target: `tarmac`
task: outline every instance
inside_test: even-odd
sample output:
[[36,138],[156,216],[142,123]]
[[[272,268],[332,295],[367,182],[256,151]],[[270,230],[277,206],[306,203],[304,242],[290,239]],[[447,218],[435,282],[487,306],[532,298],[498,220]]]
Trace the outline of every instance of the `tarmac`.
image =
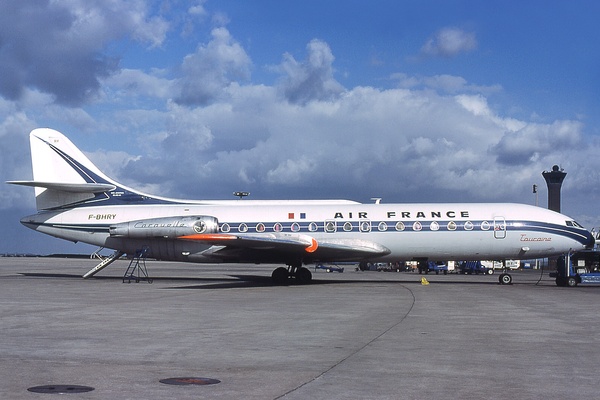
[[274,265],[205,265],[147,261],[147,268],[154,282],[122,283],[122,277],[129,262],[119,260],[89,280],[80,277],[97,263],[88,259],[36,258],[0,258],[0,399],[43,399],[59,394],[68,399],[518,399],[554,399],[599,398],[600,323],[600,286],[557,287],[552,279],[538,270],[513,272],[513,285],[499,285],[497,275],[426,275],[429,284],[424,286],[418,273],[359,271],[348,265],[343,273],[313,271],[313,285],[273,286],[269,280]]

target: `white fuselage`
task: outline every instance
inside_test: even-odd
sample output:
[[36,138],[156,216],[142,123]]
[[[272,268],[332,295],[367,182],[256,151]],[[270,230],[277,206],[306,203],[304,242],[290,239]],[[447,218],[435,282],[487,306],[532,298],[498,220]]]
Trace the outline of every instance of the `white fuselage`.
[[[203,262],[275,262],[286,261],[278,255],[268,256],[241,255],[227,258],[215,257],[215,246],[210,244],[160,238],[132,238],[114,237],[109,234],[109,227],[119,223],[163,217],[208,216],[218,219],[218,232],[234,235],[259,236],[275,233],[310,236],[318,242],[341,239],[347,243],[353,240],[375,243],[389,249],[389,254],[378,256],[377,261],[401,261],[417,259],[443,260],[526,259],[546,257],[582,249],[594,242],[589,233],[564,215],[542,208],[519,204],[491,203],[367,204],[345,201],[238,201],[193,202],[158,205],[90,206],[58,211],[41,212],[21,219],[24,224],[41,232],[72,241],[79,241],[131,253],[144,246],[150,248],[150,256],[158,259]],[[314,255],[307,254],[307,261],[362,261],[365,257],[342,257],[338,260],[321,259],[316,251]]]

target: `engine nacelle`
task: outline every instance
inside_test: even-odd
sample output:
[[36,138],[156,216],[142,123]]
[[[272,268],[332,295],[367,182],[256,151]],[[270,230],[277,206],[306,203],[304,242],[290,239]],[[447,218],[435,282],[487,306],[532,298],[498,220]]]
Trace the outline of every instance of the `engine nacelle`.
[[177,216],[171,217],[154,218],[125,222],[116,224],[109,227],[110,236],[116,237],[139,238],[145,238],[158,237],[174,239],[180,236],[207,233],[214,233],[218,232],[218,221],[215,217],[207,216]]

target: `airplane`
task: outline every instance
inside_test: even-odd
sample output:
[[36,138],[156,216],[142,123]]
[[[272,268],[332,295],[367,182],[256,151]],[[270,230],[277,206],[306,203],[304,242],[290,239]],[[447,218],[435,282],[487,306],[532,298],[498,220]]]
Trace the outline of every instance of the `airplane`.
[[[146,194],[121,184],[106,176],[63,133],[47,128],[36,128],[30,134],[33,180],[11,181],[7,183],[34,187],[37,213],[20,219],[24,226],[55,237],[116,250],[112,254],[82,277],[90,277],[124,254],[131,258],[143,249],[146,257],[161,260],[207,263],[274,263],[283,265],[272,272],[272,280],[278,284],[311,282],[312,275],[306,264],[339,262],[377,262],[445,260],[494,260],[546,258],[592,247],[596,243],[592,234],[572,219],[559,213],[531,205],[508,203],[447,203],[385,204],[379,200],[367,204],[349,200],[250,200],[242,198],[233,200],[180,200]],[[512,284],[511,274],[505,273],[498,278],[501,284]]]

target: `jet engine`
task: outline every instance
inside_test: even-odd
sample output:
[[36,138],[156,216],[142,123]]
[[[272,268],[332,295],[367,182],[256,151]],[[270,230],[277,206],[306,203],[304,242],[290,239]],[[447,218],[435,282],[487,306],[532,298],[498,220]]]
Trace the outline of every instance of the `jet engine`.
[[109,227],[110,236],[115,237],[140,238],[145,238],[158,237],[174,239],[181,236],[187,235],[209,233],[214,233],[218,232],[218,222],[217,218],[209,216],[176,216],[174,217],[167,217],[138,220],[114,224]]

